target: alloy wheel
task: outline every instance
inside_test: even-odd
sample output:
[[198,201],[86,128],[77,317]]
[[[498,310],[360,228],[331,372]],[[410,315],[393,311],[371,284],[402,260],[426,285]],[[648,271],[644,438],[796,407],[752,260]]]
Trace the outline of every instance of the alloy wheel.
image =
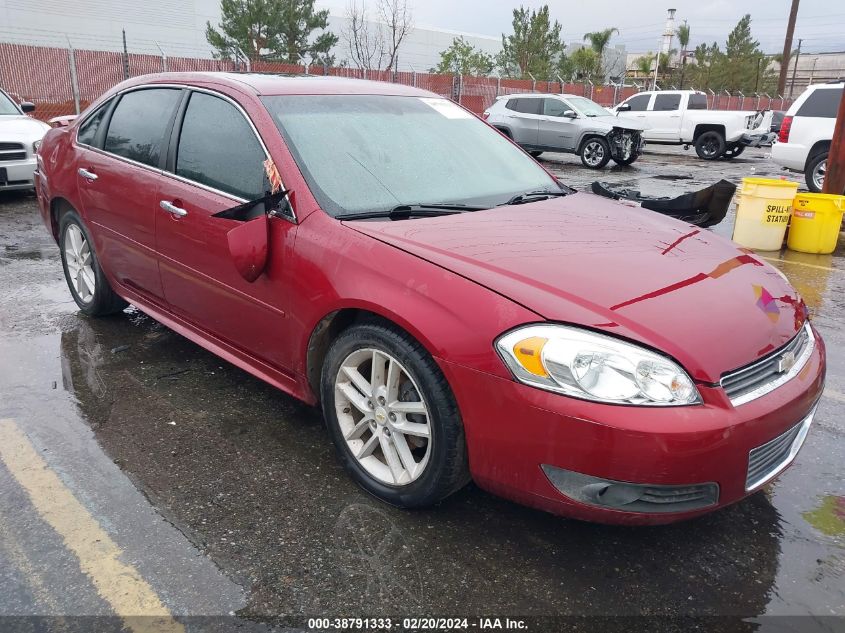
[[585,161],[591,166],[595,166],[600,164],[604,157],[604,148],[601,143],[594,141],[586,143],[584,150]]
[[826,171],[826,167],[827,159],[819,163],[815,168],[812,173],[812,179],[819,191],[823,191],[824,182]]
[[95,275],[93,267],[93,258],[90,246],[81,229],[75,224],[69,224],[65,232],[64,251],[68,277],[77,295],[82,302],[89,303],[93,300],[95,291]]
[[388,353],[377,349],[368,348],[357,350],[348,355],[341,365],[335,380],[335,404],[340,430],[351,453],[366,472],[381,483],[394,486],[403,486],[415,481],[423,474],[431,454],[432,434],[428,408],[413,378],[402,364]]

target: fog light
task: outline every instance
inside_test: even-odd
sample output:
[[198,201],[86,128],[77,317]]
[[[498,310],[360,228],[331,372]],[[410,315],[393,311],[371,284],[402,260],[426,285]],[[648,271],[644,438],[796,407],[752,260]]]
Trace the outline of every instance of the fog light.
[[551,482],[563,495],[577,502],[593,506],[630,512],[651,513],[684,512],[708,507],[718,503],[719,489],[716,483],[677,485],[634,484],[595,477],[542,464],[542,469]]

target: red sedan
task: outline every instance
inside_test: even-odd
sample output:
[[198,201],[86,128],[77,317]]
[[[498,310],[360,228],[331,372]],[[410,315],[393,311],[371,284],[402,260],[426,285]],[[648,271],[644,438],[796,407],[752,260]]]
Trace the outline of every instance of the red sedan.
[[196,343],[297,398],[321,406],[340,460],[359,485],[389,503],[409,507],[435,503],[470,482],[525,504],[572,517],[616,523],[662,523],[695,516],[737,501],[769,482],[791,463],[806,437],[824,383],[825,349],[800,297],[780,273],[754,255],[707,231],[565,187],[520,149],[466,110],[431,93],[400,85],[328,78],[199,73],[146,76],[124,82],[98,100],[74,124],[49,131],[40,148],[36,187],[44,221],[58,243],[70,292],[82,312],[94,317],[122,311],[129,302]]

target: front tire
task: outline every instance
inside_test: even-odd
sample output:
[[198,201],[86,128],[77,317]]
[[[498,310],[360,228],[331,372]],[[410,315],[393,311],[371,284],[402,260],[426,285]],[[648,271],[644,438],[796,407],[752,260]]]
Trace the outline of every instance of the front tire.
[[735,145],[735,146],[727,148],[721,157],[727,160],[731,160],[737,157],[743,153],[745,146],[741,145]]
[[59,243],[63,269],[67,284],[74,300],[82,312],[92,317],[103,316],[120,312],[127,307],[127,303],[112,290],[100,266],[91,237],[79,216],[72,210],[62,216],[59,229],[60,238]]
[[543,153],[543,151],[530,151],[529,154],[536,159],[537,158],[539,158]]
[[613,159],[616,164],[622,166],[628,166],[632,164],[639,158],[639,154],[635,154],[626,159]]
[[698,157],[704,160],[716,160],[725,152],[726,144],[724,136],[719,132],[710,130],[703,133],[695,140],[695,149]]
[[823,189],[826,172],[828,152],[824,152],[813,155],[807,162],[805,169],[805,179],[808,189],[814,193],[820,193]]
[[330,347],[323,366],[321,381],[321,401],[326,424],[343,466],[358,484],[373,495],[391,504],[402,507],[420,507],[436,503],[464,486],[469,480],[464,431],[457,405],[448,383],[433,359],[421,345],[407,334],[386,325],[373,322],[353,326],[340,334]]
[[592,169],[600,169],[606,166],[610,159],[610,150],[609,145],[605,139],[600,137],[594,137],[586,140],[582,145],[579,154],[583,165]]

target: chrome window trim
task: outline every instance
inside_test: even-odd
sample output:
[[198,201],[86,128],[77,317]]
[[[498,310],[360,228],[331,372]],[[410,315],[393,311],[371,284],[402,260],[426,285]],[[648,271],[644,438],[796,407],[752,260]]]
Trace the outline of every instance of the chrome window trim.
[[[818,403],[816,403],[804,419],[796,425],[800,427],[796,436],[790,446],[790,449],[786,457],[775,465],[772,469],[751,483],[746,485],[745,491],[750,492],[760,487],[778,476],[794,460],[804,443],[818,407]],[[766,443],[749,451],[749,462],[753,451],[769,444],[788,434],[794,430],[795,425],[780,435]]]
[[[77,124],[73,140],[74,144],[96,152],[128,163],[174,179],[181,182],[199,187],[213,193],[224,196],[241,204],[249,201],[248,200],[235,195],[178,175],[174,172],[171,172],[136,161],[78,141],[78,132],[82,125],[96,112],[108,104],[108,102],[128,92],[144,89],[159,88],[184,89],[208,94],[226,101],[235,107],[246,120],[260,144],[266,160],[272,158],[262,138],[252,120],[243,108],[234,100],[227,95],[210,89],[187,84],[171,83],[156,83],[152,84],[144,84],[128,87],[115,93],[89,114]],[[297,217],[289,196],[285,196],[290,210],[290,215],[286,214],[278,216],[295,224],[297,223]],[[281,188],[285,189],[284,180]]]
[[[808,320],[803,328],[807,335],[807,343],[792,367],[786,372],[775,379],[751,391],[730,400],[731,404],[736,407],[757,399],[767,394],[783,385],[796,376],[805,366],[812,354],[815,348],[815,338]],[[757,363],[755,363],[746,368],[728,373],[732,376],[737,375],[750,370],[756,367]],[[721,386],[725,378],[724,377],[720,381]]]

